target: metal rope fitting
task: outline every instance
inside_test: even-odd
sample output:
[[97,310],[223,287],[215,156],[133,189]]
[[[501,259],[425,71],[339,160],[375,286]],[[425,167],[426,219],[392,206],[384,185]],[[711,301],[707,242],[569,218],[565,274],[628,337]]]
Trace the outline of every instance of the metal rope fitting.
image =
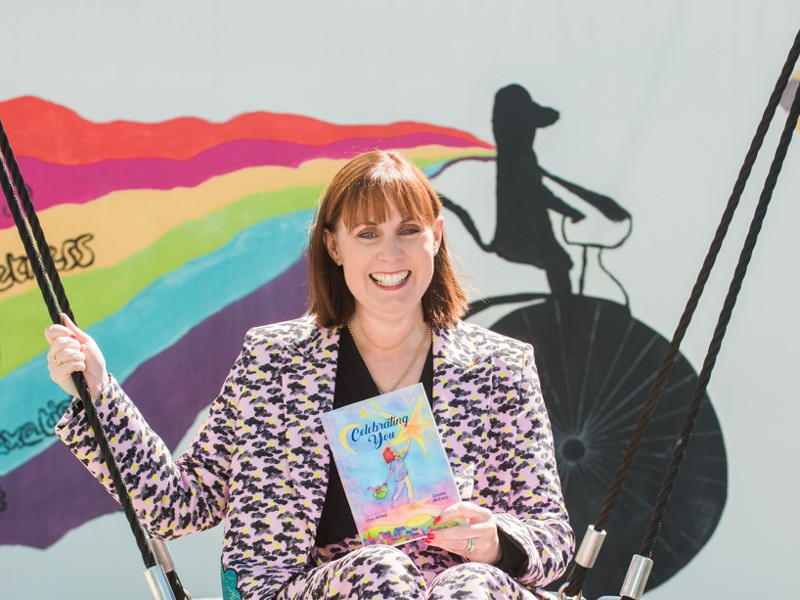
[[159,563],[145,570],[144,574],[147,585],[153,600],[176,600],[171,587],[168,581],[163,567]]
[[155,537],[148,538],[148,543],[154,555],[157,564],[162,566],[166,574],[175,571],[174,563],[166,543],[163,539]]
[[587,528],[587,530],[578,551],[575,556],[574,561],[579,565],[587,569],[591,569],[594,565],[606,536],[606,531],[596,531],[591,523]]
[[653,561],[646,557],[639,555],[633,555],[631,562],[620,592],[620,596],[630,598],[634,600],[639,600],[644,592],[652,567]]

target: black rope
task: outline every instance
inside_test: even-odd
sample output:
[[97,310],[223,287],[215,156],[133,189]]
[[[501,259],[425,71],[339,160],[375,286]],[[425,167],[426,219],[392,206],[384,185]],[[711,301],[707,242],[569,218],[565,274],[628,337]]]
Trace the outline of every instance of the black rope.
[[745,276],[774,192],[800,113],[800,86],[798,86],[760,197],[727,294],[702,368],[693,392],[689,408],[686,415],[653,511],[639,555],[652,557],[653,549],[671,493],[674,488],[683,458],[707,387],[713,370]]
[[[54,293],[61,311],[66,314],[75,322],[72,312],[50,249],[46,241],[31,199],[28,187],[25,183],[5,131],[0,121],[0,149],[2,149],[2,155],[8,166],[8,170],[19,202],[30,226],[25,228],[26,237],[32,235],[38,249],[38,255],[41,259],[48,279],[53,284],[48,286]],[[11,196],[7,196],[11,210],[15,212],[11,206]]]
[[[2,188],[30,262],[33,271],[53,323],[61,324],[61,306],[68,306],[65,293],[56,269],[48,246],[32,205],[23,179],[1,121],[0,122],[0,150],[2,154]],[[148,536],[139,522],[110,447],[102,432],[102,428],[85,379],[81,373],[74,372],[72,376],[100,451],[101,459],[108,468],[115,492],[134,535],[145,565],[149,568],[157,563],[148,542]],[[28,212],[27,220],[20,206],[23,197],[27,198]],[[50,265],[54,276],[48,277],[46,264]]]
[[[602,531],[616,502],[648,424],[653,414],[683,340],[728,231],[742,194],[783,93],[791,77],[794,66],[800,56],[800,31],[798,31],[750,145],[717,229],[675,332],[648,393],[646,401],[622,458],[619,466],[594,525],[595,530]],[[578,596],[589,569],[572,561],[570,566],[564,593],[569,596]]]

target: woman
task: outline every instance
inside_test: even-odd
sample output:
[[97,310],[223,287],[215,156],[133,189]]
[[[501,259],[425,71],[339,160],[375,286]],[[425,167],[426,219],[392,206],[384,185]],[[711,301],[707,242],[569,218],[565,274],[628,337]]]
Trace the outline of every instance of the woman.
[[[170,539],[224,522],[223,583],[225,599],[376,598],[529,598],[563,572],[573,544],[555,465],[551,434],[530,347],[461,321],[467,298],[455,277],[444,239],[441,203],[425,176],[402,156],[391,152],[372,152],[354,158],[337,173],[322,198],[309,239],[309,317],[249,330],[242,350],[191,447],[176,462],[105,367],[104,360],[95,343],[68,320],[46,329],[50,375],[62,388],[75,395],[70,373],[82,370],[142,522],[154,536]],[[320,418],[322,412],[416,382],[424,384],[454,473],[463,482],[462,501],[447,508],[439,518],[468,522],[399,547],[375,546],[360,548],[341,484],[327,446]],[[56,427],[61,437],[99,480],[110,485],[77,402]]]

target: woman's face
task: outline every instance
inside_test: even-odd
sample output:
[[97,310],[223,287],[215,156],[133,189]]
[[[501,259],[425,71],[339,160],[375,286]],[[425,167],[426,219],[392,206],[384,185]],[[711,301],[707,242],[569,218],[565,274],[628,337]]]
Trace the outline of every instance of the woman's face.
[[369,222],[357,223],[350,231],[341,221],[337,223],[333,232],[325,231],[325,243],[332,259],[342,266],[346,283],[356,302],[356,314],[365,310],[372,318],[395,319],[421,312],[421,298],[432,280],[434,257],[441,242],[443,227],[443,219],[440,215],[431,226],[417,221],[402,218],[392,205],[384,223]]

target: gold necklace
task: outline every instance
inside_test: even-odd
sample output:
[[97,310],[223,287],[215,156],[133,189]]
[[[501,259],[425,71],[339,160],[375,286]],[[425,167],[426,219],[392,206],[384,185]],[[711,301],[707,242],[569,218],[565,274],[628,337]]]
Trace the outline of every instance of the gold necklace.
[[395,390],[398,386],[406,377],[417,360],[424,344],[427,338],[431,328],[429,324],[426,324],[426,329],[418,345],[410,362],[391,388],[387,390],[383,390],[378,383],[367,363],[361,351],[355,335],[351,327],[350,322],[347,322],[347,327],[358,353],[365,365],[370,376],[381,394],[387,393]]

